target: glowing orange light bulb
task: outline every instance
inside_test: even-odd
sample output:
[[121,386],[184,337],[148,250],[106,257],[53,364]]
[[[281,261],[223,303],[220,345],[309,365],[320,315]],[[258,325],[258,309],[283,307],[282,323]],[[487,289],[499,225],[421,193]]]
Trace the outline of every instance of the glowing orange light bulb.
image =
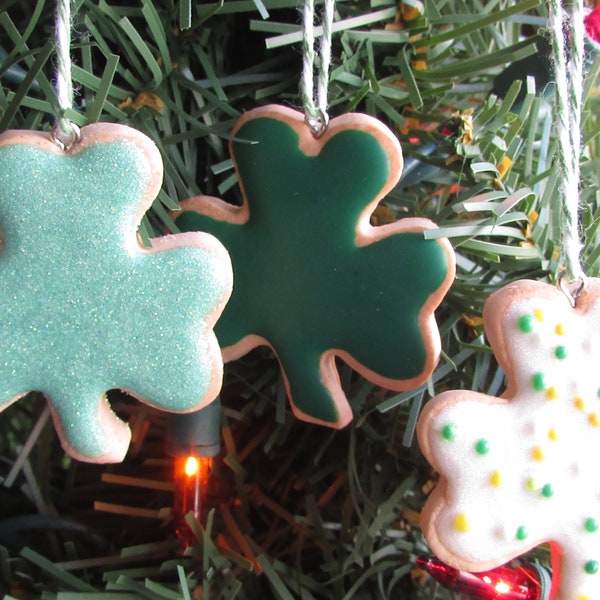
[[194,475],[198,472],[200,467],[199,463],[199,459],[193,456],[189,456],[185,461],[184,471],[186,476],[190,477]]
[[208,490],[208,483],[212,462],[211,458],[191,456],[175,457],[174,490],[174,505],[173,510],[176,533],[186,547],[192,545],[196,539],[186,520],[187,514],[192,513],[195,518],[203,522],[206,510],[206,501]]
[[173,511],[175,531],[183,546],[190,547],[197,542],[196,536],[186,520],[187,515],[191,513],[194,518],[201,523],[205,520],[208,509],[207,503],[210,473],[212,468],[212,457],[217,456],[220,450],[220,432],[221,410],[220,399],[218,398],[210,404],[194,413],[174,414],[168,418],[165,443],[167,453],[174,457],[174,500]]

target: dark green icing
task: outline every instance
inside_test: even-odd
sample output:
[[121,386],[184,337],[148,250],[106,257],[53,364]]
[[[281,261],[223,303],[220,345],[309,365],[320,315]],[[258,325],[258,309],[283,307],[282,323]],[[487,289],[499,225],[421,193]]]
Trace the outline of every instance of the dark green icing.
[[230,347],[252,333],[266,339],[275,350],[289,382],[290,393],[297,408],[311,417],[334,424],[338,418],[337,408],[320,377],[320,356],[329,349],[344,349],[367,368],[387,378],[406,380],[422,374],[426,363],[426,349],[418,321],[419,313],[427,299],[447,278],[449,266],[444,248],[436,240],[425,240],[421,232],[398,234],[361,248],[355,244],[355,226],[366,206],[379,194],[390,176],[390,159],[376,137],[360,129],[342,130],[331,138],[316,157],[306,156],[299,147],[298,134],[286,123],[275,118],[262,116],[246,121],[236,133],[236,139],[253,140],[254,144],[235,142],[231,146],[251,216],[243,226],[215,220],[193,211],[184,211],[176,222],[182,231],[209,231],[221,240],[230,253],[234,268],[234,293],[215,329],[222,347]]

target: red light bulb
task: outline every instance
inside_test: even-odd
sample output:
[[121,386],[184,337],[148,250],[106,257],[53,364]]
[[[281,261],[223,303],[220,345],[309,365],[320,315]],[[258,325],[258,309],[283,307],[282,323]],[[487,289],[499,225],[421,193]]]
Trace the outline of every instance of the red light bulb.
[[598,5],[593,8],[593,10],[584,17],[584,22],[586,33],[591,40],[597,44],[600,44],[600,5]]
[[420,556],[417,560],[417,566],[427,572],[447,589],[467,594],[478,600],[545,600],[547,593],[540,578],[540,574],[533,569],[528,567],[513,568],[502,566],[492,570],[476,573],[471,573],[454,568],[433,557]]

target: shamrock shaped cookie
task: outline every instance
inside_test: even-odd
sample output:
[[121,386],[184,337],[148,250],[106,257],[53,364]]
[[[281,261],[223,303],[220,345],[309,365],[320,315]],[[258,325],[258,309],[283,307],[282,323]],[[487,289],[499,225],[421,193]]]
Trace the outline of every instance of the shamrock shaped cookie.
[[92,462],[120,461],[127,450],[130,436],[128,426],[112,413],[104,392],[117,387],[160,409],[182,412],[196,410],[213,400],[221,386],[222,358],[212,329],[232,289],[232,272],[228,255],[220,243],[208,234],[188,233],[153,240],[151,249],[141,247],[136,234],[141,218],[158,193],[162,179],[162,162],[157,148],[146,136],[128,127],[114,124],[95,124],[82,128],[82,139],[68,152],[62,152],[46,133],[9,130],[0,139],[0,410],[32,390],[46,394],[63,446],[73,457]]
[[353,414],[342,389],[336,365],[336,356],[374,383],[394,390],[406,390],[421,384],[431,373],[439,356],[439,337],[433,313],[454,278],[454,255],[447,240],[424,240],[423,231],[436,226],[427,219],[409,218],[384,226],[372,227],[368,220],[379,201],[392,189],[401,174],[402,158],[397,138],[378,121],[365,115],[349,114],[333,119],[323,137],[314,139],[301,113],[279,106],[267,106],[247,112],[235,125],[231,150],[243,194],[243,205],[238,207],[213,197],[196,197],[183,202],[176,224],[184,231],[209,231],[222,241],[232,257],[235,281],[232,298],[216,328],[225,361],[237,359],[258,345],[269,345],[278,357],[295,414],[302,419],[339,428],[349,423]]
[[507,388],[501,399],[469,391],[448,391],[429,401],[420,418],[417,431],[422,451],[441,476],[422,513],[422,526],[432,550],[447,564],[473,572],[491,569],[547,541],[552,550],[554,599],[561,600],[594,600],[600,597],[600,473],[597,462],[600,455],[600,346],[600,279],[590,279],[574,308],[560,289],[540,282],[518,281],[491,295],[484,309],[484,327],[499,363],[507,378]]

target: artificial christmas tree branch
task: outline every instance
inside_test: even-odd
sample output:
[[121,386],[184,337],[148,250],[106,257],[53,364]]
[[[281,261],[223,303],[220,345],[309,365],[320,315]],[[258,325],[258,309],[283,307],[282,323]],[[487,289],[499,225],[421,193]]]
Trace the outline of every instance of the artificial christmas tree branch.
[[[170,492],[119,485],[110,476],[170,481],[170,464],[163,451],[164,416],[137,406],[115,391],[114,407],[134,425],[135,445],[123,466],[103,467],[75,463],[63,454],[50,427],[41,427],[18,476],[0,489],[0,581],[7,598],[213,598],[242,600],[260,598],[451,598],[414,569],[414,558],[427,550],[416,519],[433,476],[412,440],[417,414],[429,397],[446,388],[468,388],[496,396],[504,388],[503,376],[488,348],[479,318],[488,293],[520,278],[553,279],[556,274],[561,214],[554,202],[558,181],[543,65],[529,70],[526,61],[542,56],[546,14],[543,2],[427,0],[419,10],[386,1],[336,3],[330,88],[330,114],[359,110],[381,119],[396,131],[413,174],[388,194],[378,219],[427,216],[441,227],[428,235],[449,237],[458,255],[458,277],[437,315],[442,337],[442,360],[428,383],[415,390],[394,395],[345,372],[344,384],[355,415],[352,426],[335,433],[296,421],[287,409],[282,381],[272,355],[261,349],[227,367],[224,390],[223,451],[215,475],[211,514],[206,523],[192,523],[198,544],[179,557],[168,521],[93,511],[94,502],[157,513],[172,506]],[[76,109],[66,115],[79,126],[100,120],[132,124],[157,142],[165,164],[165,182],[141,233],[146,239],[176,228],[168,216],[180,200],[202,193],[218,195],[238,204],[240,197],[227,146],[234,121],[248,109],[272,102],[299,106],[298,84],[300,67],[298,4],[289,0],[235,1],[199,5],[186,0],[149,0],[125,6],[109,1],[77,0],[71,9],[76,16],[73,50]],[[0,46],[5,52],[0,67],[0,128],[49,130],[55,104],[51,35],[53,2],[8,0],[0,12]],[[591,276],[600,273],[598,158],[599,154],[597,78],[600,61],[591,57],[585,87],[582,217],[585,271]],[[44,408],[44,400],[34,395],[0,413],[0,477],[6,479]],[[525,70],[509,70],[508,85],[499,86],[497,78],[506,68],[526,62]],[[528,558],[548,561],[543,549]]]

